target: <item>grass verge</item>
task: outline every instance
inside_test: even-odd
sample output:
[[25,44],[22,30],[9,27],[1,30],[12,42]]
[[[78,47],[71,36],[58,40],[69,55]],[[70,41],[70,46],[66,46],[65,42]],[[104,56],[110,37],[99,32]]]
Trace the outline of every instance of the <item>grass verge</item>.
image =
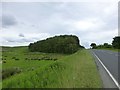
[[80,51],[79,51],[74,54],[66,56],[63,57],[58,60],[46,65],[42,66],[41,68],[39,67],[32,71],[26,72],[13,76],[10,77],[10,78],[3,80],[3,88],[101,88],[101,82],[96,66],[92,56],[91,55],[87,50],[82,50]]
[[103,48],[99,50],[109,50],[117,52],[120,52],[120,49],[108,48]]

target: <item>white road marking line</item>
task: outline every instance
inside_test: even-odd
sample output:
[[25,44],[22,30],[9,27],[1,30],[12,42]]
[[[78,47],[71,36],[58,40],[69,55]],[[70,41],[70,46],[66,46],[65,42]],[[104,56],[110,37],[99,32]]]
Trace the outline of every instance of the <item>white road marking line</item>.
[[120,85],[119,84],[110,72],[102,62],[94,52],[93,53],[101,64],[104,68],[108,74],[112,79],[115,84],[118,88],[120,90]]

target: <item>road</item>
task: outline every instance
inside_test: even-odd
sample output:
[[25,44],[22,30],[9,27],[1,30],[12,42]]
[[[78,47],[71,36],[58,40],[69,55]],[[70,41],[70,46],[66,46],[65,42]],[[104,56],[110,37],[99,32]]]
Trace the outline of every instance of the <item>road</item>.
[[[105,70],[106,72],[104,72],[102,70],[99,70],[100,71],[100,74],[102,72],[101,76],[102,75],[102,79],[103,79],[103,81],[107,82],[107,81],[104,81],[107,80],[106,78],[108,78],[109,77],[109,79],[111,78],[108,72],[110,72],[111,75],[112,75],[113,78],[117,81],[117,84],[120,81],[118,80],[118,58],[120,56],[120,53],[117,52],[114,52],[109,50],[92,50],[92,53],[93,53],[94,57],[97,59],[96,61],[98,66],[99,66],[99,69],[101,68],[101,66],[102,66],[103,69],[105,69],[104,66],[106,67],[107,70]],[[110,83],[112,81],[114,82],[114,80],[111,79],[111,80],[108,80],[108,83]],[[105,87],[108,87],[111,86],[111,84],[108,85],[107,83],[107,86],[105,85]],[[105,75],[102,75],[102,74],[105,74],[107,72],[106,76]],[[107,72],[107,70],[109,71]],[[114,85],[113,87],[115,87]],[[101,64],[101,63],[103,63]],[[100,65],[101,64],[101,66]],[[105,65],[103,66],[103,65]],[[106,79],[104,80],[104,79]],[[103,65],[102,65],[103,64]],[[105,84],[105,83],[104,83]]]

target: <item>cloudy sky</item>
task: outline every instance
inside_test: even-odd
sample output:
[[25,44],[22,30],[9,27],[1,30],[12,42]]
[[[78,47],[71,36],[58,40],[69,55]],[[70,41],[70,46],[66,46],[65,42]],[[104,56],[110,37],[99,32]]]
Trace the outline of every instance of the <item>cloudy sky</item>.
[[0,45],[11,46],[20,46],[29,45],[29,43],[44,39],[50,37],[57,35],[64,34],[71,34],[76,35],[78,36],[80,40],[80,44],[86,47],[90,47],[89,46],[93,41],[97,44],[102,44],[105,42],[111,43],[113,37],[118,36],[118,2],[2,2],[0,5],[2,8],[0,11],[2,13],[0,16],[0,28],[1,26],[0,35]]

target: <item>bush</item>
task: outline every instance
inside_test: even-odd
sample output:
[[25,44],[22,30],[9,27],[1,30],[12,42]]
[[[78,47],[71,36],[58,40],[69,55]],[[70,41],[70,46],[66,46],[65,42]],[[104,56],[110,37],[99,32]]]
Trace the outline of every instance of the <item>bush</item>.
[[5,69],[2,70],[2,79],[6,79],[6,78],[16,74],[21,72],[22,70],[21,69],[17,67],[18,68]]
[[15,60],[19,60],[17,57]]
[[4,60],[3,63],[6,63],[6,60]]

